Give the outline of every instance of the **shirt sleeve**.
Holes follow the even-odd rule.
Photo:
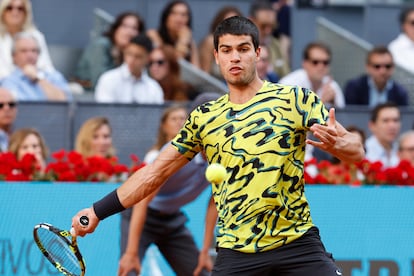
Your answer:
[[[95,98],[96,102],[104,103],[108,103],[115,102],[115,100],[112,94],[113,88],[113,86],[112,88],[114,82],[111,82],[111,80],[110,76],[106,73],[104,73],[98,80],[97,85],[95,91]]]

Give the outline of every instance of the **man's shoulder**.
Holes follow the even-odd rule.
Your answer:
[[[308,76],[306,76],[306,72],[304,69],[300,68],[289,73],[283,77],[279,80],[279,83],[286,84],[294,84],[291,82],[295,82],[297,83],[299,78],[300,83],[303,79],[304,78]]]
[[[345,87],[350,86],[367,86],[368,88],[368,76],[365,74],[364,74],[348,80],[346,83]]]

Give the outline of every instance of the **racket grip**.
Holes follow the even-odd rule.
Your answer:
[[[86,216],[81,216],[79,219],[80,224],[85,227],[89,225],[89,218]]]

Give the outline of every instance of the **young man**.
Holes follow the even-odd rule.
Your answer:
[[[378,104],[390,101],[400,106],[405,106],[409,104],[408,93],[406,89],[391,78],[394,72],[394,65],[393,58],[389,50],[383,46],[377,46],[368,52],[366,62],[366,73],[354,79],[348,81],[345,87],[345,99],[347,105],[364,105],[374,107]]]
[[[228,169],[223,183],[212,185],[213,196],[218,210],[217,235],[218,254],[212,275],[331,275],[341,275],[333,261],[325,251],[319,237],[317,228],[313,225],[308,204],[304,195],[303,162],[307,142],[349,162],[358,161],[365,155],[359,137],[348,132],[336,121],[333,109],[328,113],[317,96],[309,90],[293,86],[284,86],[262,81],[257,75],[256,64],[260,56],[258,30],[252,21],[243,17],[231,17],[221,22],[214,34],[215,58],[229,87],[229,93],[216,100],[202,105],[192,112],[182,130],[152,164],[141,169],[116,190],[97,202],[91,207],[80,211],[72,218],[72,224],[77,234],[81,236],[94,231],[99,221],[140,201],[164,183],[166,179],[188,162],[199,152],[203,150],[209,163],[219,163]],[[89,217],[90,223],[87,227],[82,227],[79,222],[80,215]],[[309,129],[320,141],[306,141],[306,133]]]
[[[121,66],[103,73],[98,80],[95,93],[95,101],[102,103],[130,103],[153,104],[161,104],[165,101],[162,89],[157,81],[148,76],[146,69],[150,53],[152,50],[152,41],[145,35],[141,34],[131,39],[130,43],[126,46],[123,52],[124,62]]]

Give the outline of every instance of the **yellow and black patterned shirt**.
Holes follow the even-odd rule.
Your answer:
[[[321,101],[313,91],[295,86],[287,86],[265,82],[256,95],[249,101],[243,104],[235,104],[230,102],[227,94],[217,100],[203,104],[191,113],[184,127],[171,143],[190,160],[198,151],[205,150],[209,163],[221,163],[227,170],[227,176],[223,183],[213,185],[212,189],[219,216],[216,229],[218,246],[248,253],[267,251],[288,243],[300,237],[313,225],[308,204],[304,192],[304,161],[306,132],[313,123],[326,123],[328,113]]]

